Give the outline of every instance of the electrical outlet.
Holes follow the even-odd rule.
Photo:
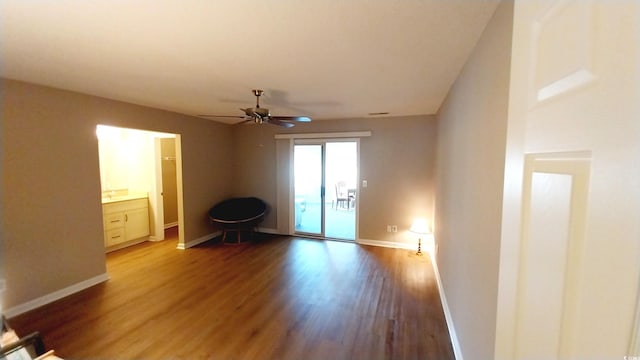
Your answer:
[[[396,233],[398,230],[397,225],[392,225],[391,228],[391,232]]]

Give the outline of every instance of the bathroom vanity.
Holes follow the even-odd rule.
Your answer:
[[[105,246],[108,251],[114,250],[141,242],[147,240],[150,233],[149,220],[149,211],[148,198],[146,193],[143,194],[115,196],[103,198],[102,202],[104,229],[104,236]]]

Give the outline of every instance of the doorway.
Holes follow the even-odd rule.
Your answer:
[[[121,198],[133,194],[146,194],[148,199],[148,232],[148,239],[154,241],[165,240],[165,228],[178,226],[178,242],[182,241],[183,233],[180,216],[182,212],[179,208],[182,201],[176,201],[181,195],[181,186],[180,135],[150,131],[98,125],[96,131],[98,139],[99,159],[102,197],[104,205],[105,198],[111,199],[115,196]],[[172,177],[172,182],[166,181]],[[169,198],[165,199],[168,194]]]
[[[358,200],[357,194],[358,174],[358,140],[296,140],[294,146],[294,194],[293,198],[294,220],[294,232],[299,235],[352,241],[356,239]]]

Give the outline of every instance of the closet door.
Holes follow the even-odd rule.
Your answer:
[[[640,4],[636,1],[549,0],[549,1],[515,1],[509,120],[509,141],[522,149],[523,171],[511,165],[519,160],[517,154],[508,154],[506,182],[523,186],[520,194],[505,192],[507,199],[521,197],[521,203],[504,209],[504,216],[521,212],[520,235],[503,237],[500,288],[501,296],[496,358],[524,359],[620,359],[638,355],[637,336],[638,320],[635,324],[640,266],[640,168],[638,160],[640,149]]]

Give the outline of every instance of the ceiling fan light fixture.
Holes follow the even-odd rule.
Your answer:
[[[268,108],[260,108],[259,98],[263,95],[264,91],[259,89],[253,89],[252,91],[256,98],[256,104],[255,108],[241,108],[240,110],[244,112],[246,116],[227,116],[205,115],[198,115],[205,117],[236,117],[245,119],[241,123],[251,122],[252,121],[257,124],[261,124],[265,123],[279,126],[289,128],[294,126],[293,122],[310,122],[312,118],[305,116],[272,116]]]

